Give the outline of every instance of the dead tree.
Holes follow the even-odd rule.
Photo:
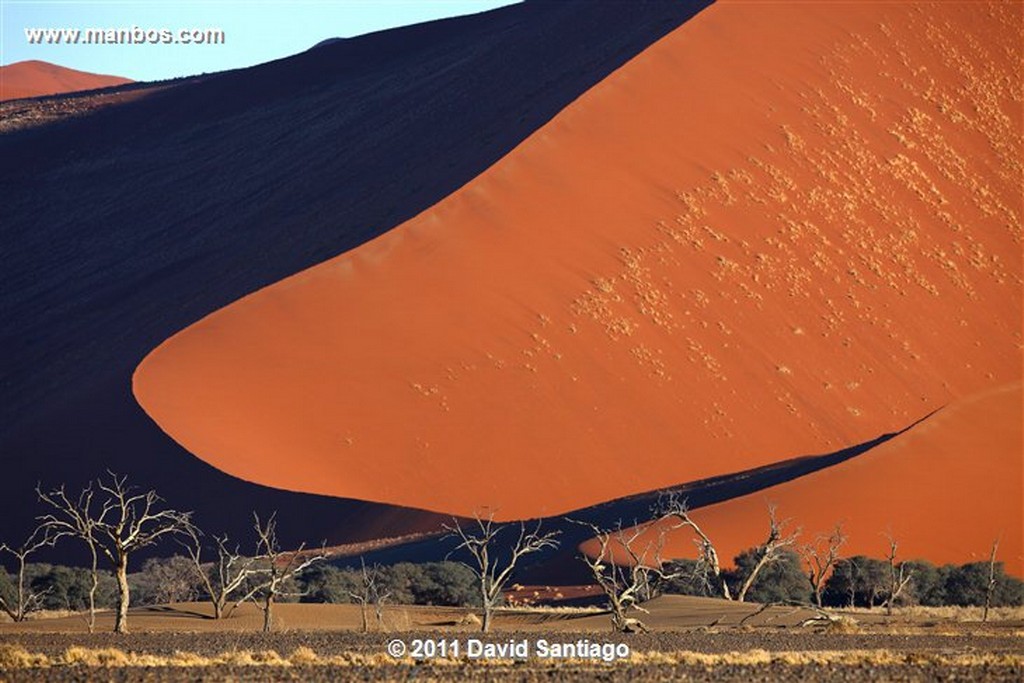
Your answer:
[[[859,568],[852,558],[845,561],[850,570],[849,583],[847,594],[848,598],[848,608],[852,610],[855,606],[857,581],[859,577]]]
[[[324,547],[314,551],[306,551],[304,542],[294,551],[281,551],[276,532],[276,513],[272,514],[264,523],[254,511],[254,529],[257,535],[257,551],[259,566],[259,579],[254,587],[242,600],[251,599],[263,613],[263,633],[269,633],[273,627],[273,610],[278,597],[295,593],[285,591],[286,584],[294,577],[306,569],[327,558],[327,553]]]
[[[89,484],[74,501],[69,499],[63,485],[49,492],[44,492],[37,486],[37,493],[39,500],[50,507],[53,511],[38,518],[41,524],[47,527],[56,539],[66,536],[82,540],[88,548],[90,560],[90,583],[88,595],[88,612],[87,625],[90,633],[95,632],[96,612],[96,595],[99,583],[98,550],[95,535],[95,526],[94,511],[92,507],[94,495],[93,484]]]
[[[230,609],[226,609],[231,597],[245,586],[247,581],[257,573],[256,558],[241,555],[238,545],[232,547],[227,535],[212,536],[215,557],[209,562],[203,562],[201,532],[193,526],[189,529],[187,541],[182,544],[189,556],[213,607],[214,619],[230,616],[237,604]]]
[[[518,535],[507,552],[502,552],[497,539],[510,525],[496,523],[492,512],[485,518],[478,514],[474,517],[475,525],[465,529],[455,517],[451,525],[444,525],[445,530],[459,541],[453,553],[464,549],[472,558],[472,562],[460,562],[470,569],[477,578],[482,604],[483,616],[481,628],[484,633],[490,630],[494,609],[502,598],[504,589],[522,558],[547,548],[558,547],[557,531],[542,533],[540,522],[530,531],[525,522],[520,522]]]
[[[391,592],[384,589],[379,572],[379,567],[378,571],[374,586],[373,599],[373,603],[378,627],[381,631],[385,630],[384,623],[384,607],[391,596]]]
[[[185,534],[191,525],[191,513],[162,507],[163,501],[154,490],[138,493],[127,482],[127,477],[108,472],[109,481],[101,479],[89,484],[77,499],[68,498],[61,487],[42,499],[55,508],[56,512],[44,519],[54,518],[54,524],[65,523],[64,529],[67,534],[77,536],[108,559],[114,571],[119,591],[114,626],[114,632],[127,633],[127,614],[130,602],[130,589],[127,578],[129,559],[135,551],[153,544],[163,537]],[[92,504],[95,496],[97,510]]]
[[[789,534],[785,530],[788,520],[778,521],[776,514],[776,508],[774,504],[768,504],[769,532],[765,541],[757,550],[758,560],[754,567],[743,583],[736,598],[739,602],[744,602],[747,593],[755,581],[760,571],[765,567],[775,562],[783,549],[794,544],[799,534],[799,530]]]
[[[590,571],[592,577],[607,598],[611,615],[612,630],[620,633],[644,632],[648,630],[640,618],[629,616],[633,611],[647,613],[641,603],[652,596],[659,582],[675,579],[683,575],[683,570],[667,571],[662,556],[666,533],[670,528],[658,523],[666,520],[665,515],[652,523],[627,529],[619,522],[609,530],[589,522],[575,522],[590,528],[598,545],[598,550],[592,557],[582,552],[581,558]],[[613,556],[617,547],[625,555],[617,559]],[[657,529],[653,539],[650,533]]]
[[[814,594],[817,607],[823,608],[822,599],[825,583],[840,557],[839,551],[847,539],[842,527],[842,523],[838,523],[829,535],[820,535],[816,538],[814,543],[805,545],[800,548],[800,554],[808,569],[808,578]]]
[[[894,538],[890,536],[889,541],[890,548],[887,557],[889,572],[889,579],[888,596],[885,603],[887,615],[891,616],[895,602],[909,583],[912,577],[913,571],[907,568],[905,562],[896,562],[898,543]]]
[[[695,521],[690,518],[687,501],[674,494],[670,494],[659,501],[658,507],[661,520],[674,522],[673,529],[690,528],[698,537],[694,541],[698,549],[698,570],[703,574],[705,585],[711,585],[712,581],[708,576],[713,577],[714,585],[720,589],[725,599],[732,599],[729,587],[722,574],[719,557],[714,545],[709,537]]]
[[[360,604],[362,624],[362,629],[364,633],[369,631],[368,609],[371,604],[373,605],[378,629],[384,631],[383,609],[391,594],[384,586],[379,565],[374,565],[368,568],[361,557],[360,585],[358,590],[349,592],[351,598]]]
[[[995,589],[997,584],[996,573],[996,559],[999,543],[998,536],[993,542],[990,555],[989,564],[989,573],[988,582],[986,586],[986,594],[982,621],[987,622]]]
[[[14,557],[17,565],[15,593],[12,602],[0,595],[0,607],[13,621],[18,622],[24,621],[31,613],[41,609],[43,599],[49,590],[36,591],[26,584],[26,567],[28,558],[40,549],[54,544],[56,537],[45,524],[39,524],[22,544],[16,547],[11,546],[5,543],[0,544],[0,553],[5,552]]]

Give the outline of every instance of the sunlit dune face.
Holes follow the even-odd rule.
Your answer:
[[[95,89],[133,82],[126,78],[89,73],[66,68],[40,61],[32,60],[5,66],[0,68],[0,101]]]
[[[898,542],[898,560],[925,558],[936,563],[987,562],[993,541],[999,541],[997,557],[1013,575],[1024,576],[1024,460],[1021,455],[1023,406],[1020,382],[958,401],[902,435],[852,460],[766,490],[691,512],[691,517],[713,541],[723,562],[729,563],[741,551],[763,543],[768,533],[768,504],[775,504],[778,520],[788,520],[787,533],[800,532],[794,550],[808,544],[826,548],[825,538],[840,524],[847,539],[840,552],[845,556],[864,555],[880,558],[888,553],[890,538]],[[662,557],[697,558],[692,531],[681,529],[668,532]],[[650,527],[634,546],[653,553],[664,530],[676,526],[676,521]],[[599,550],[595,540],[582,547],[591,556]],[[613,543],[610,550],[618,560],[626,557]]]
[[[370,243],[246,297],[173,336],[142,361],[133,380],[136,398],[159,425],[192,453],[232,475],[271,486],[467,514],[489,507],[503,519],[555,514],[615,497],[844,447],[898,429],[954,399],[1021,378],[1021,146],[1020,4],[720,3],[703,12],[599,84],[485,173],[431,209]]]

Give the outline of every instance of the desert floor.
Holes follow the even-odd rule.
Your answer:
[[[206,604],[192,603],[134,610],[129,621],[133,633],[120,636],[106,632],[87,634],[83,620],[76,616],[0,625],[0,681],[386,680],[486,680],[491,681],[616,680],[835,680],[1020,680],[1024,674],[1024,622],[1019,611],[998,613],[998,620],[987,623],[904,611],[888,619],[880,611],[851,613],[843,624],[826,628],[799,625],[812,612],[784,607],[772,608],[740,623],[759,608],[716,600],[673,596],[651,601],[646,621],[653,632],[635,635],[611,634],[605,614],[578,610],[503,611],[496,620],[494,633],[481,637],[463,609],[390,605],[385,614],[385,632],[360,633],[360,611],[356,605],[278,605],[275,633],[259,633],[261,615],[253,606],[244,606],[229,619],[213,621]],[[479,637],[493,644],[523,639],[569,642],[584,638],[596,643],[628,643],[632,655],[619,662],[527,660],[470,661],[465,657],[416,662],[408,657],[396,659],[387,654],[386,645],[396,638],[409,645],[417,638],[466,640]],[[101,616],[98,629],[110,628],[110,615]]]

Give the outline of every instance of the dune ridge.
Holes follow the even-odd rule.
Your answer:
[[[35,524],[35,484],[65,483],[73,488],[110,468],[159,493],[177,506],[194,511],[204,527],[248,539],[253,508],[280,513],[282,543],[363,541],[436,528],[438,519],[424,511],[266,488],[225,474],[191,455],[154,425],[131,394],[131,376],[142,357],[170,335],[242,296],[365,242],[422,211],[476,176],[611,71],[702,9],[708,0],[635,4],[567,0],[554,3],[519,3],[487,12],[360,36],[255,67],[173,81],[0,104],[0,198],[5,284],[0,290],[0,457],[8,485],[0,503],[0,538],[22,537]]]
[[[396,503],[461,515],[490,507],[503,519],[549,515],[634,493],[763,465],[803,452],[826,452],[901,427],[935,408],[1021,377],[1021,173],[1019,5],[731,3],[706,9],[598,84],[479,177],[430,209],[371,242],[240,300],[167,339],[140,364],[134,376],[134,395],[158,424],[187,449],[227,473],[282,488]]]

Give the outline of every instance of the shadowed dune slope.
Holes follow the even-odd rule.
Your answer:
[[[888,551],[888,534],[899,542],[898,558],[960,563],[987,560],[992,541],[1000,538],[998,558],[1015,575],[1024,576],[1024,472],[1022,418],[1024,407],[1020,382],[957,401],[905,433],[853,459],[785,483],[692,512],[692,516],[713,541],[722,559],[729,562],[741,551],[764,541],[768,530],[766,505],[774,502],[780,519],[790,519],[788,530],[801,529],[799,544],[813,543],[841,522],[849,539],[841,552],[847,556],[859,554],[882,558]],[[673,531],[665,547],[665,557],[695,557],[694,537],[687,531]],[[582,546],[585,551],[595,552],[593,541]],[[639,542],[654,539],[654,529]]]
[[[532,3],[340,41],[259,67],[160,84],[141,97],[58,121],[0,135],[0,230],[2,234],[4,283],[0,293],[0,458],[8,485],[0,503],[0,538],[22,534],[35,514],[33,489],[37,481],[75,485],[110,468],[156,489],[174,505],[195,510],[202,524],[248,537],[251,508],[280,511],[282,539],[338,542],[411,532],[421,527],[424,513],[274,491],[241,482],[192,457],[151,422],[131,395],[131,373],[149,351],[180,329],[251,292],[351,248],[417,214],[472,179],[606,75],[697,12],[706,2],[604,3]]]
[[[28,60],[0,67],[0,101],[88,90],[130,83],[130,79],[114,76],[88,73],[37,60]]]
[[[804,453],[829,452],[903,427],[945,403],[1021,377],[1021,172],[1020,5],[715,3],[596,86],[474,181],[393,232],[243,299],[173,336],[147,357],[135,373],[135,394],[148,413],[183,446],[223,471],[268,485],[467,514],[487,505],[505,519],[553,514],[625,495],[763,465]]]

